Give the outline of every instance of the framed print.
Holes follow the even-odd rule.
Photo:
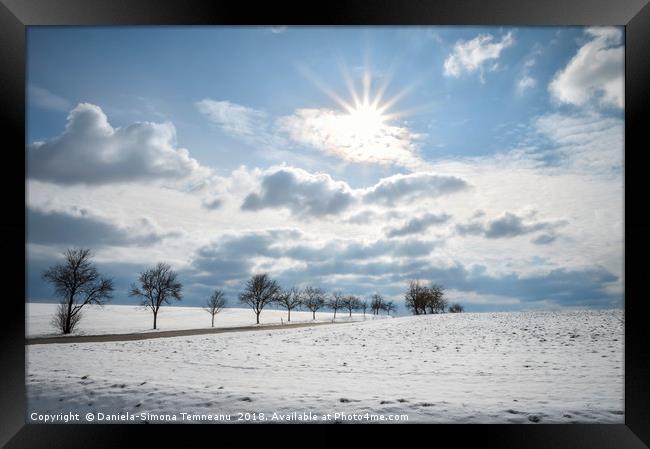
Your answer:
[[[643,279],[649,227],[645,214],[645,116],[648,100],[650,6],[644,1],[602,2],[381,2],[361,1],[313,7],[274,3],[258,7],[232,2],[137,1],[118,5],[103,0],[47,2],[2,0],[2,110],[10,139],[4,180],[8,206],[3,217],[7,252],[25,264],[6,262],[8,286],[22,275],[25,282],[5,299],[1,441],[8,447],[117,447],[137,437],[187,440],[190,435],[250,437],[249,424],[265,439],[284,439],[296,429],[313,437],[337,435],[325,424],[346,424],[345,431],[380,436],[396,431],[441,435],[461,445],[512,448],[643,448],[649,445],[647,311]]]

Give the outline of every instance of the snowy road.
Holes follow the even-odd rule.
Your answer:
[[[310,322],[288,323],[277,325],[256,325],[237,327],[225,327],[190,329],[183,329],[167,331],[111,334],[87,335],[77,335],[38,337],[31,337],[26,339],[26,344],[62,344],[79,343],[112,342],[142,340],[160,338],[167,338],[189,336],[214,334],[230,332],[264,331],[324,325],[339,324],[345,321],[321,321],[317,322]]]

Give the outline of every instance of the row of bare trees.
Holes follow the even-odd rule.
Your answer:
[[[112,279],[101,276],[92,261],[92,255],[90,249],[69,249],[64,254],[64,261],[54,265],[43,273],[43,278],[53,284],[56,295],[60,297],[61,301],[51,323],[64,334],[70,334],[81,320],[83,307],[88,304],[103,305],[111,299],[114,289],[114,284]],[[350,317],[353,311],[363,309],[365,314],[368,304],[355,296],[336,293],[330,297],[321,288],[309,286],[302,289],[293,288],[289,290],[282,289],[278,283],[266,274],[257,274],[249,279],[239,297],[240,302],[249,305],[255,313],[257,325],[262,311],[267,305],[274,303],[286,308],[290,322],[292,310],[299,307],[305,308],[312,312],[312,318],[316,319],[316,312],[325,307],[331,307],[335,312],[340,309],[348,310]],[[153,329],[157,329],[157,316],[162,305],[182,300],[182,284],[178,279],[178,275],[169,264],[161,262],[139,273],[136,283],[131,284],[129,296],[139,298],[142,305],[151,310],[153,317]],[[226,306],[225,293],[221,290],[214,290],[204,306],[211,316],[211,324],[213,328],[215,316]]]
[[[253,275],[246,283],[244,289],[239,295],[239,301],[251,307],[256,316],[256,323],[259,324],[260,314],[265,307],[271,304],[277,305],[287,310],[287,321],[291,322],[291,311],[297,308],[303,308],[312,312],[312,319],[316,320],[316,311],[326,308],[331,309],[334,313],[334,320],[339,310],[347,311],[350,318],[353,311],[363,311],[364,317],[369,305],[374,314],[378,314],[380,310],[389,313],[394,312],[396,308],[392,301],[385,302],[379,294],[374,295],[371,303],[353,295],[346,295],[340,292],[335,292],[329,295],[321,287],[307,286],[302,289],[296,288],[284,289],[274,280],[270,278],[267,273]]]
[[[364,317],[368,307],[375,316],[384,311],[389,315],[397,310],[393,301],[387,301],[379,294],[372,295],[370,302],[356,296],[335,292],[329,295],[320,287],[308,286],[302,289],[296,288],[284,289],[266,273],[254,275],[248,280],[239,296],[239,301],[251,307],[256,316],[256,323],[259,324],[260,314],[267,305],[275,304],[287,310],[287,321],[291,322],[291,311],[297,308],[304,308],[312,312],[312,318],[316,320],[316,312],[324,308],[334,310],[334,320],[339,310],[347,311],[350,318],[353,311],[363,311]],[[53,284],[55,293],[62,299],[51,323],[64,334],[70,334],[82,318],[82,308],[88,304],[102,305],[111,299],[114,288],[113,280],[102,276],[91,261],[92,255],[89,249],[69,249],[64,254],[64,262],[56,264],[43,273],[43,278]],[[139,273],[136,283],[132,284],[128,295],[140,299],[142,305],[151,310],[153,317],[153,329],[157,329],[157,317],[161,306],[182,299],[182,286],[177,274],[169,264],[160,262],[153,267]],[[405,306],[415,314],[443,313],[448,306],[444,296],[444,287],[438,284],[425,285],[417,281],[411,281],[405,295]],[[226,306],[225,293],[217,288],[208,299],[204,307],[211,315],[213,328],[215,316]],[[464,310],[460,303],[450,306],[448,312],[460,312]]]

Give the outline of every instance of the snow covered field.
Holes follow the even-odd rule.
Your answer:
[[[120,305],[107,305],[102,307],[90,305],[83,308],[83,317],[74,333],[76,335],[105,334],[115,334],[137,332],[157,332],[152,329],[153,317],[151,311],[140,306]],[[211,316],[200,307],[168,307],[162,306],[158,314],[157,331],[210,328]],[[58,304],[26,303],[26,333],[28,337],[57,335],[59,333],[50,323]],[[215,316],[215,327],[232,327],[255,325],[255,316],[252,310],[247,308],[226,308]],[[280,325],[282,320],[287,323],[287,311],[265,308],[260,316],[260,325]],[[291,323],[312,322],[312,313],[308,311],[295,311],[291,313]],[[316,315],[316,321],[331,321],[334,313],[318,311]],[[337,320],[343,320],[348,317],[348,312],[337,311]],[[363,319],[360,315],[353,313],[352,319]]]
[[[623,423],[623,311],[572,311],[431,315],[366,321],[307,328],[231,333],[122,342],[36,345],[27,345],[28,422],[31,413],[80,413],[82,418],[87,413],[121,414],[121,422],[166,419],[183,422],[181,413],[198,414],[236,421],[243,412],[251,420],[263,412],[265,420],[288,418],[299,420],[309,413],[318,418],[327,413],[342,422],[354,417],[349,414],[406,415],[409,422],[499,423]]]

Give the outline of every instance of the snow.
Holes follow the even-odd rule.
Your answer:
[[[31,412],[55,414],[67,412],[121,414],[121,419],[156,422],[157,418],[187,422],[180,413],[201,414],[237,422],[240,413],[252,413],[244,417],[284,418],[299,422],[310,413],[318,419],[329,412],[332,420],[339,414],[407,415],[409,422],[466,423],[624,423],[623,314],[621,310],[425,315],[290,329],[279,329],[118,342],[27,345],[28,422]]]
[[[200,307],[161,307],[158,314],[157,331],[153,331],[153,315],[151,311],[141,306],[117,305],[96,306],[88,305],[82,309],[83,317],[74,333],[75,335],[114,334],[209,328],[211,324],[211,315]],[[26,303],[26,333],[27,337],[46,336],[53,336],[59,333],[50,323],[58,304]],[[233,327],[255,325],[255,313],[250,308],[225,308],[215,316],[215,327]],[[287,324],[287,311],[265,308],[260,315],[260,325],[274,325]],[[300,311],[292,310],[291,315],[291,323],[312,322],[312,313],[308,311]],[[316,321],[332,321],[333,313],[328,311],[318,312],[316,314]],[[337,311],[337,320],[349,319],[347,312]],[[362,319],[362,315],[352,313],[352,319]]]

